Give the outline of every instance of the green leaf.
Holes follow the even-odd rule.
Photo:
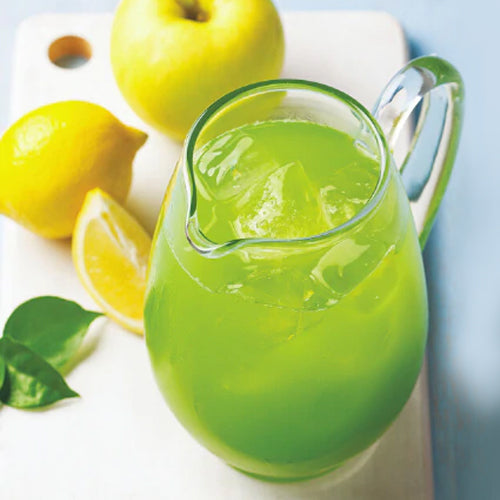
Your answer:
[[[6,367],[6,376],[3,386],[0,391],[0,400],[5,404],[18,408],[32,408],[45,406],[65,398],[78,397],[77,393],[70,389],[58,371],[54,368],[41,357],[26,347],[7,337],[1,337],[0,342],[0,357],[4,360]]]
[[[4,336],[19,342],[41,356],[55,368],[60,368],[72,357],[79,347],[92,321],[103,314],[86,310],[74,302],[51,296],[44,296],[29,300],[16,308],[9,318],[4,329]]]
[[[2,357],[0,355],[0,390],[2,387],[4,382],[5,376],[6,366],[5,368],[5,363]]]

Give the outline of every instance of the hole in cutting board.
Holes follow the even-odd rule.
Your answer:
[[[92,48],[89,42],[83,38],[78,36],[69,35],[57,39],[52,42],[48,51],[48,57],[53,64],[61,68],[68,69],[73,69],[78,68],[86,64],[92,56]]]

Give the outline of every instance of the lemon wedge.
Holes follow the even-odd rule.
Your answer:
[[[151,238],[143,228],[128,212],[106,193],[99,189],[94,189],[87,194],[82,208],[77,218],[72,244],[73,259],[79,278],[88,292],[109,317],[125,328],[139,334],[143,334],[143,307],[146,284],[146,273],[151,244]]]

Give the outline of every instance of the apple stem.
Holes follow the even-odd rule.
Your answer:
[[[183,9],[184,13],[186,19],[192,20],[198,22],[203,22],[207,21],[209,17],[207,13],[201,8],[199,4],[199,0],[176,0],[177,4]]]

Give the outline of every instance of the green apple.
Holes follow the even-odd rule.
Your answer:
[[[113,24],[111,42],[111,62],[118,86],[132,108],[147,123],[179,139],[183,139],[193,122],[208,105],[231,90],[253,82],[276,78],[281,71],[284,55],[284,38],[280,18],[271,0],[123,0],[117,10]]]

